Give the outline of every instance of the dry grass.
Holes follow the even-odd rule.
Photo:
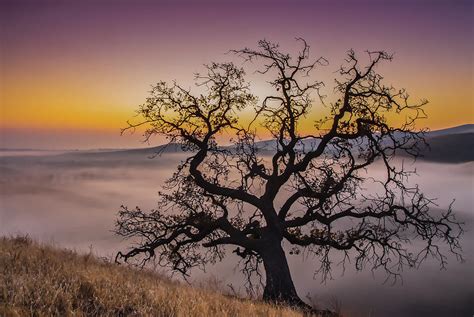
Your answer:
[[[0,316],[200,316],[303,316],[300,312],[287,308],[246,300],[241,300],[206,290],[193,288],[176,283],[152,273],[104,262],[90,255],[79,255],[73,251],[56,249],[49,246],[40,245],[25,237],[7,238],[0,238]]]

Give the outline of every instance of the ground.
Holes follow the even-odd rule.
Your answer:
[[[301,312],[260,302],[240,299],[202,288],[196,288],[174,282],[156,273],[118,265],[106,260],[99,259],[90,254],[80,255],[73,251],[55,248],[37,243],[26,237],[4,238],[0,239],[0,316],[173,316],[304,316]]]

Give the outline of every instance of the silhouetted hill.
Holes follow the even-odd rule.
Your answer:
[[[474,132],[469,133],[453,134],[437,134],[434,136],[429,136],[427,139],[427,143],[429,144],[429,148],[425,149],[421,154],[423,155],[422,159],[432,161],[450,163],[458,163],[474,161]]]
[[[23,156],[21,150],[7,150],[17,152],[14,157],[10,155],[0,157],[0,161],[30,161],[36,164],[43,162],[61,164],[65,161],[81,165],[87,162],[95,162],[95,164],[109,164],[107,162],[125,164],[163,164],[166,160],[160,159],[160,154],[174,154],[183,153],[183,150],[179,144],[172,143],[153,147],[132,149],[108,150],[71,151],[53,155]],[[425,137],[430,147],[424,150],[420,159],[428,161],[455,163],[474,161],[474,124],[468,124],[459,126],[427,132]],[[271,155],[276,149],[276,140],[265,140],[256,143],[258,150],[261,155]],[[314,148],[318,145],[318,141],[312,140],[305,140],[297,144],[297,150],[302,151],[307,151]]]
[[[440,130],[431,131],[426,133],[425,138],[429,146],[421,152],[422,155],[419,159],[427,161],[450,163],[458,163],[474,161],[474,124],[468,124]],[[256,143],[261,153],[273,153],[276,148],[276,140],[266,140]],[[297,144],[297,150],[304,151],[313,148],[318,145],[318,141],[310,140],[306,140]]]
[[[474,124],[467,124],[463,125],[449,128],[432,131],[428,132],[427,135],[428,137],[432,137],[446,135],[461,134],[470,133],[474,133]]]
[[[423,150],[421,160],[450,163],[457,163],[474,161],[474,124],[467,124],[465,125],[427,132],[425,136],[430,148]],[[110,151],[86,152],[69,153],[64,155],[70,155],[101,159],[151,158],[158,154],[173,153],[179,153],[183,152],[180,145],[172,143],[155,147]],[[260,153],[264,155],[273,153],[276,148],[276,140],[265,140],[256,143]],[[318,141],[310,140],[306,140],[297,144],[297,149],[301,151],[307,151],[317,146]]]
[[[70,152],[63,155],[68,155],[90,157],[102,157],[127,156],[152,157],[160,154],[167,153],[179,153],[183,151],[180,145],[175,143],[170,143],[172,144],[167,144],[153,147],[132,149],[128,149],[107,151],[108,150],[100,151],[84,151]]]

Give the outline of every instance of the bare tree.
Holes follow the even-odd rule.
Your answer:
[[[423,106],[427,102],[411,103],[406,92],[386,85],[376,69],[380,63],[392,60],[392,56],[383,51],[367,52],[365,66],[353,51],[349,51],[344,65],[339,69],[334,94],[340,98],[329,104],[330,116],[316,121],[313,135],[298,127],[305,116],[312,115],[310,108],[321,96],[322,81],[308,82],[312,71],[327,63],[326,59],[309,60],[309,47],[303,39],[297,39],[303,47],[295,57],[281,52],[279,46],[265,40],[259,41],[257,49],[246,48],[232,51],[247,62],[260,64],[258,73],[272,78],[270,83],[275,92],[259,103],[244,78],[244,70],[231,63],[212,63],[206,67],[207,73],[195,75],[198,84],[206,93],[197,95],[177,84],[158,83],[138,112],[145,120],[129,127],[146,126],[145,139],[160,134],[181,145],[190,155],[165,184],[157,208],[148,212],[122,207],[115,231],[121,236],[135,239],[136,244],[126,252],[117,254],[117,260],[135,257],[144,263],[151,259],[185,275],[194,267],[203,267],[224,257],[227,245],[234,245],[234,253],[241,257],[242,270],[250,276],[263,264],[265,275],[264,299],[304,306],[296,291],[282,244],[285,240],[290,254],[312,253],[320,257],[320,266],[316,269],[324,278],[330,273],[332,252],[341,253],[343,263],[353,258],[356,268],[381,268],[396,279],[403,266],[415,267],[429,256],[436,257],[444,267],[447,259],[439,246],[444,243],[456,256],[461,257],[459,239],[462,229],[449,208],[441,213],[430,210],[434,203],[421,192],[418,186],[409,186],[407,180],[411,172],[394,163],[394,157],[401,152],[416,158],[423,143],[423,131],[415,131],[415,121],[424,116]],[[255,127],[263,127],[273,135],[271,155],[257,140]],[[385,171],[384,179],[373,179],[365,173],[374,164],[381,164]],[[243,124],[239,118],[239,112],[251,108],[255,116],[250,124]],[[405,119],[404,123],[393,128],[386,118],[393,114]],[[423,247],[414,253],[409,244],[414,239],[424,241]],[[218,145],[224,135],[232,135],[232,145]],[[378,186],[378,190],[362,190],[367,181]]]

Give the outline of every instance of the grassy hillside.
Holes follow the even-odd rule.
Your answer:
[[[220,294],[179,284],[155,274],[105,262],[88,255],[79,255],[73,251],[56,249],[38,244],[25,237],[9,238],[2,237],[0,241],[0,316],[200,316],[303,316],[299,312],[282,307],[228,297]]]

